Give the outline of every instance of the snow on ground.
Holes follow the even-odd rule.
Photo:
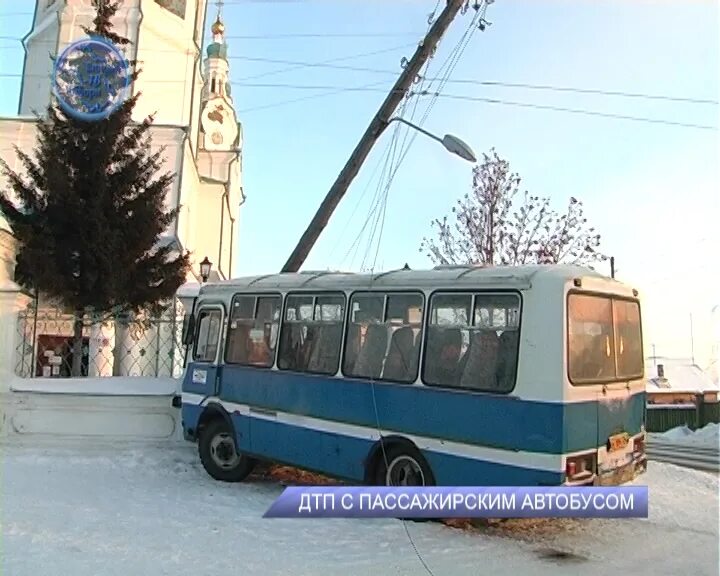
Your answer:
[[[648,434],[649,440],[680,445],[689,445],[699,448],[711,448],[718,449],[720,445],[720,425],[716,423],[710,423],[703,427],[694,431],[686,426],[677,427],[662,433],[654,433]]]
[[[10,383],[10,389],[15,392],[53,394],[73,394],[103,396],[161,396],[179,393],[181,381],[173,378],[125,377],[99,378],[64,378],[60,379],[48,378],[25,379],[21,378],[13,378]]]
[[[556,520],[512,521],[479,531],[462,531],[433,522],[417,523],[383,519],[262,519],[262,515],[282,490],[282,486],[259,479],[236,485],[218,483],[209,478],[198,463],[194,446],[125,448],[67,444],[61,447],[2,445],[2,561],[0,573],[15,576],[89,576],[242,574],[275,575],[417,575],[426,573],[407,534],[434,575],[514,574],[603,576],[607,573],[712,576],[718,575],[718,476],[655,463],[639,483],[650,485],[650,518],[618,520]]]

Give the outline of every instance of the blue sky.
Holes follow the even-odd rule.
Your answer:
[[[718,211],[718,105],[488,86],[456,80],[489,81],[594,89],[718,100],[718,3],[698,0],[497,0],[488,10],[489,29],[474,34],[423,126],[437,134],[454,133],[468,142],[479,155],[494,146],[533,194],[551,197],[554,207],[562,209],[572,194],[584,201],[587,219],[603,234],[603,251],[616,257],[617,277],[638,287],[645,298],[646,345],[655,343],[658,354],[690,356],[689,314],[694,315],[696,355],[705,362],[710,350],[710,309],[720,300]],[[277,271],[283,264],[400,71],[400,58],[411,56],[416,42],[424,33],[436,0],[293,0],[275,1],[227,0],[223,12],[228,37],[234,101],[244,128],[244,184],[247,200],[241,211],[236,275]],[[392,135],[388,129],[378,143],[306,262],[306,269],[389,269],[409,263],[414,269],[431,265],[418,249],[432,219],[448,213],[455,200],[470,188],[471,166],[420,135],[414,140],[389,190],[380,245],[368,238],[374,220],[369,213],[378,187],[379,169]],[[22,71],[22,48],[18,41],[0,39],[1,115],[13,115],[17,108],[19,79],[8,76]],[[450,95],[562,107],[714,126],[714,131],[449,98]],[[33,0],[0,3],[0,37],[19,38],[31,27]],[[334,63],[384,71],[388,74],[305,66],[292,71],[250,78],[289,67],[256,59],[316,62],[384,50],[381,54]],[[467,29],[472,12],[457,17],[431,64],[428,75],[435,75]],[[324,90],[303,89],[297,86],[357,87],[374,83],[374,91],[348,91],[317,98]],[[419,120],[431,99],[420,98],[415,119]],[[277,38],[286,34],[319,34],[325,37]],[[208,27],[216,14],[212,4],[208,12]],[[308,99],[282,105],[283,101],[304,97]],[[365,235],[358,236],[369,217]]]

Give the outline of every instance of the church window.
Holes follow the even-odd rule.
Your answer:
[[[184,19],[186,10],[186,0],[155,0],[155,2],[165,9],[169,11],[179,17]]]

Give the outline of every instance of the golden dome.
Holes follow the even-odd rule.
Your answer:
[[[225,29],[224,25],[220,19],[219,14],[215,22],[212,26],[211,29],[212,33],[216,35],[219,34],[223,34]]]

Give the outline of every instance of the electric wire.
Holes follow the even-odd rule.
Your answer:
[[[415,133],[408,144],[404,149],[398,162],[390,174],[383,193],[383,203],[380,234],[372,268],[374,270],[377,260],[384,225],[388,194],[391,184],[417,133]],[[451,62],[444,77],[448,79],[463,52],[467,46],[472,33],[468,34],[469,30],[474,30],[477,23],[474,17],[469,27],[448,58],[445,63]],[[385,469],[389,471],[389,466],[377,404],[375,382],[371,380],[371,391],[380,445],[385,465]],[[423,557],[416,545],[409,530],[406,519],[402,518],[402,524],[406,535],[419,561],[425,570],[431,576],[435,575]],[[420,122],[420,127],[429,115],[436,97],[427,107]],[[403,102],[403,106],[400,118],[405,110],[409,98],[407,96]],[[439,95],[444,85],[442,81],[436,91]],[[484,14],[484,10],[476,10],[476,15]],[[393,140],[396,141],[397,129],[393,135]],[[393,162],[395,151],[393,149]]]
[[[469,79],[446,79],[447,83],[542,91],[561,92],[639,99],[658,100],[707,105],[718,105],[718,99],[616,90],[532,83]],[[333,63],[376,55],[415,46],[415,42],[363,53],[314,62],[252,56],[232,55],[228,56],[228,60],[240,60],[288,65],[292,67],[239,78],[236,82],[307,68],[323,68],[397,76],[397,72],[390,70],[337,64]],[[153,49],[145,52],[160,53],[179,53],[175,49]],[[273,86],[287,88],[306,88],[302,85],[278,84]],[[19,37],[0,36],[0,40],[22,41]],[[0,74],[4,77],[21,77],[21,74]],[[433,81],[438,79],[420,75],[423,80]],[[170,82],[181,82],[184,80],[166,80]],[[192,52],[186,51],[187,56],[193,56]],[[0,46],[0,49],[11,48],[7,46]],[[54,46],[55,42],[46,41]]]
[[[295,65],[277,70],[274,70],[249,76],[242,77],[237,79],[238,82],[289,72],[319,65],[329,64],[336,62],[362,58],[396,51],[414,46],[414,44],[404,44],[402,45],[353,55],[337,57],[319,62],[311,63],[306,63]]]

